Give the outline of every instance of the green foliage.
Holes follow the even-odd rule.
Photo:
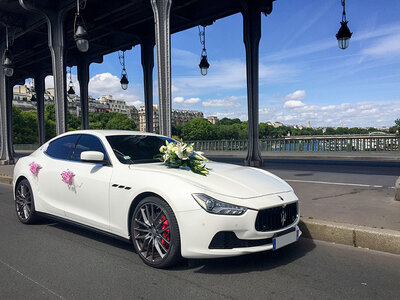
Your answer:
[[[181,136],[184,140],[206,140],[215,139],[215,129],[214,125],[210,123],[210,122],[203,118],[199,117],[192,120],[183,125]]]
[[[17,144],[30,144],[38,142],[38,134],[37,111],[23,111],[13,105],[13,141]],[[126,115],[119,113],[91,113],[89,116],[89,129],[109,129],[132,130],[136,130],[137,128],[135,122]],[[48,140],[56,136],[55,105],[52,103],[45,106],[45,139]],[[67,110],[67,123],[68,131],[72,131],[81,129],[81,117],[71,114]]]
[[[37,115],[35,111],[23,111],[17,107],[13,106],[13,142],[17,144],[25,144],[23,143],[32,144],[38,142],[38,130]]]

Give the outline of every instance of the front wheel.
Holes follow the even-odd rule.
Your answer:
[[[18,218],[22,223],[27,224],[32,224],[38,221],[39,217],[35,211],[33,191],[27,179],[22,179],[18,184],[15,191],[15,205],[16,211]]]
[[[175,264],[181,258],[180,251],[180,237],[179,230],[175,215],[169,205],[160,198],[151,196],[145,198],[139,202],[132,216],[131,229],[132,242],[136,251],[144,262],[148,265],[157,268],[166,268]]]

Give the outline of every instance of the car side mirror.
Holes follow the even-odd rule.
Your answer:
[[[96,151],[83,151],[80,156],[80,160],[86,162],[88,162],[100,164],[108,164],[108,162],[104,160],[104,155],[102,152]]]

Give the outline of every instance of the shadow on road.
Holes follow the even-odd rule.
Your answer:
[[[197,269],[194,273],[215,274],[236,274],[271,270],[291,263],[306,255],[316,247],[312,240],[303,238],[298,242],[287,246],[276,251],[268,251],[240,256],[227,258],[209,259],[196,259],[187,260],[180,265],[170,270],[172,271],[178,271],[192,269]]]

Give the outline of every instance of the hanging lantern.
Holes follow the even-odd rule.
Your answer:
[[[210,65],[208,62],[207,57],[207,55],[203,55],[202,54],[201,59],[199,66],[201,71],[201,73],[203,76],[207,75],[208,69]]]
[[[77,0],[77,11],[75,15],[74,24],[74,38],[77,47],[80,52],[87,52],[89,48],[89,44],[88,35],[85,24],[83,18],[80,14],[80,5],[79,0]]]
[[[345,4],[345,0],[341,0],[343,8],[343,9],[342,17],[341,26],[337,34],[336,33],[336,37],[338,41],[338,45],[340,49],[346,49],[349,45],[350,39],[352,35],[347,25],[348,21],[346,19]]]
[[[71,66],[69,69],[69,88],[67,92],[68,95],[75,95],[74,86],[73,87],[72,77]]]
[[[126,90],[128,87],[129,82],[127,76],[127,72],[125,66],[125,51],[122,51],[122,54],[118,53],[120,63],[123,68],[122,67],[121,76],[121,81],[120,79],[121,88],[124,90]]]
[[[14,70],[14,66],[12,58],[9,50],[7,49],[6,49],[3,55],[2,62],[2,66],[6,76],[10,78],[13,74]]]
[[[207,53],[205,43],[205,26],[198,26],[200,39],[200,42],[203,47],[201,55],[201,60],[199,65],[200,71],[203,76],[207,75],[210,65],[207,59]],[[203,29],[200,28],[202,27]]]
[[[9,50],[8,35],[8,28],[6,25],[6,48],[3,54],[2,59],[2,65],[4,72],[7,77],[11,77],[13,74],[14,70],[14,66],[12,56]]]

